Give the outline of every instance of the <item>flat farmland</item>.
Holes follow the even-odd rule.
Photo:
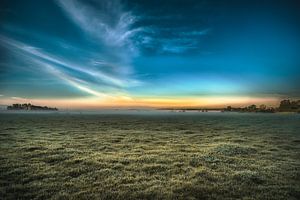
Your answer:
[[[5,199],[300,199],[300,114],[203,113],[142,113],[134,112],[132,113],[98,114],[68,114],[64,113],[46,114],[10,113],[0,114],[0,198]]]

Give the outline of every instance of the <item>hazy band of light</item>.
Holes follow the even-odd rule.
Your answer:
[[[276,106],[280,100],[279,98],[275,97],[213,97],[191,98],[182,98],[178,99],[166,98],[130,98],[126,96],[120,96],[116,97],[112,97],[100,98],[94,97],[86,98],[64,99],[28,99],[16,97],[6,98],[5,97],[1,99],[1,104],[7,105],[15,103],[31,103],[37,105],[44,105],[56,107],[63,109],[91,109],[114,108],[146,107],[155,108],[169,108],[190,107],[194,107],[221,108],[229,105],[234,106],[246,106],[252,104],[260,105],[261,104],[265,104],[269,106]]]

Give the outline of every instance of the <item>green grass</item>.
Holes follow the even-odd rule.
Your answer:
[[[300,199],[300,115],[261,114],[209,113],[197,114],[181,113],[179,114],[145,115],[78,115],[56,114],[0,114],[0,199]]]

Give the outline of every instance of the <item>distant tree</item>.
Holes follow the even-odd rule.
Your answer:
[[[296,101],[292,101],[290,105],[290,107],[293,111],[294,110],[298,109],[298,102]]]
[[[282,110],[286,110],[290,109],[291,105],[291,104],[290,100],[282,100],[280,103],[279,109]]]
[[[11,106],[7,106],[7,110],[52,110],[56,111],[58,110],[57,108],[53,108],[46,106],[36,106],[29,103],[28,104],[24,103],[26,104],[14,104]]]
[[[253,104],[253,105],[248,106],[248,110],[251,111],[255,111],[257,109],[256,105]]]
[[[263,111],[264,110],[266,110],[267,106],[263,104],[259,106],[259,109]]]

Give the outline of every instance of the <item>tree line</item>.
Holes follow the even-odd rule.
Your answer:
[[[39,106],[33,105],[29,103],[27,104],[12,104],[12,105],[7,107],[7,110],[44,110],[51,111],[55,111],[59,110],[57,108],[53,108],[45,106]]]
[[[287,99],[280,101],[279,107],[276,108],[272,107],[267,107],[267,106],[263,104],[259,106],[254,105],[254,104],[249,106],[243,107],[236,107],[228,106],[222,111],[243,112],[262,112],[266,113],[283,112],[296,112],[300,113],[300,100],[290,101],[292,100]]]

